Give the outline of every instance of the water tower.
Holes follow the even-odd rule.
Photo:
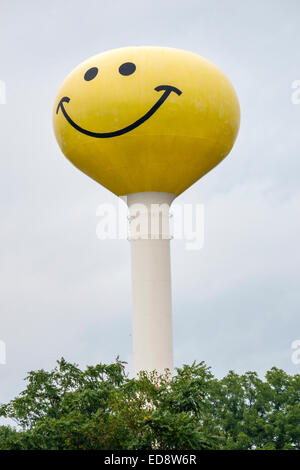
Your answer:
[[[165,47],[128,47],[105,52],[90,58],[75,68],[64,81],[56,97],[53,118],[56,138],[63,153],[80,170],[117,195],[126,198],[129,209],[132,271],[133,315],[133,350],[135,375],[141,370],[173,370],[170,253],[169,214],[161,210],[154,237],[152,222],[157,216],[157,207],[162,204],[168,209],[174,199],[224,159],[232,148],[239,129],[240,111],[237,96],[231,84],[223,73],[212,63],[193,53]],[[136,215],[145,223],[136,224]]]

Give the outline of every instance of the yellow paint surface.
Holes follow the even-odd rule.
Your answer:
[[[196,54],[176,49],[146,46],[122,48],[102,53],[89,59],[78,66],[64,81],[56,97],[53,115],[54,131],[62,151],[73,164],[96,181],[118,195],[149,191],[156,191],[180,194],[220,162],[231,150],[239,130],[240,112],[237,96],[230,82],[216,66]],[[80,128],[96,134],[114,132],[127,127],[139,120],[153,107],[166,90],[156,91],[156,86],[167,85],[178,88],[182,93],[171,92],[160,107],[143,123],[122,135],[104,138],[90,136],[73,127],[66,118],[61,108],[56,112],[61,98],[68,97],[70,101],[62,103],[70,119]],[[136,70],[126,77],[119,72],[119,66],[128,62],[135,64]],[[88,82],[84,77],[86,72],[93,67],[98,67],[98,74]]]

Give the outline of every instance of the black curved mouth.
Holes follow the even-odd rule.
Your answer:
[[[172,91],[173,92],[180,96],[182,92],[177,88],[173,86],[167,85],[160,85],[155,88],[156,92],[157,91],[165,90],[163,94],[149,111],[143,116],[133,123],[119,130],[111,132],[104,133],[100,133],[92,132],[82,128],[73,121],[65,109],[64,103],[70,103],[70,98],[66,96],[62,98],[59,102],[56,111],[56,115],[61,110],[63,114],[66,119],[71,125],[73,127],[80,132],[89,136],[97,138],[106,138],[119,136],[124,134],[136,128],[142,124],[152,116],[160,107],[168,97]]]

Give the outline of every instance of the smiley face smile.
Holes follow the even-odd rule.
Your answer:
[[[155,88],[155,91],[165,90],[161,97],[157,101],[151,108],[147,113],[133,123],[123,128],[116,131],[110,132],[93,132],[85,129],[76,124],[68,114],[64,106],[64,103],[69,103],[71,99],[67,96],[64,96],[59,102],[56,111],[56,115],[61,110],[65,118],[69,123],[73,127],[78,131],[91,137],[98,138],[107,138],[116,137],[124,134],[136,128],[142,124],[152,116],[156,112],[169,96],[171,92],[176,93],[179,97],[182,93],[182,91],[175,87],[170,85],[160,85]]]

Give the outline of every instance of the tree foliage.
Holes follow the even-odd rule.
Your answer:
[[[300,449],[300,375],[291,376],[275,367],[268,371],[264,381],[254,372],[238,375],[231,371],[221,381],[215,378],[204,362],[179,368],[174,376],[141,373],[138,379],[127,378],[124,363],[119,360],[110,365],[100,364],[81,370],[75,365],[61,359],[52,371],[39,370],[30,372],[27,377],[27,387],[19,396],[7,404],[0,406],[0,416],[14,420],[18,427],[0,426],[0,449],[28,450],[33,449],[103,449],[107,450],[162,449],[166,450],[215,449]]]

